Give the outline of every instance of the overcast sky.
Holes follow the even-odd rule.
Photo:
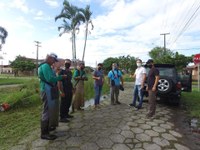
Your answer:
[[[100,62],[109,57],[114,57],[132,55],[130,56],[138,57],[145,61],[149,58],[148,53],[154,46],[163,46],[164,36],[159,34],[166,33],[171,33],[166,36],[166,46],[175,52],[176,51],[187,56],[198,53],[200,53],[200,0],[68,0],[72,4],[83,8],[89,4],[92,12],[93,12],[92,17],[94,28],[88,36],[85,58],[86,65],[95,66],[96,63]],[[19,55],[34,58],[36,58],[36,47],[34,41],[41,41],[41,46],[39,49],[39,59],[45,58],[46,54],[53,52],[57,54],[59,58],[72,58],[72,54],[70,38],[70,34],[65,34],[60,38],[58,28],[63,22],[59,21],[55,22],[55,17],[61,12],[63,0],[0,0],[0,26],[4,27],[8,32],[8,36],[0,54],[3,55],[4,59],[3,63],[7,64],[9,60],[13,60]],[[84,26],[81,26],[81,30],[77,36],[77,58],[81,59],[82,57],[84,41]]]

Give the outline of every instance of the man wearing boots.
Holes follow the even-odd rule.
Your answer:
[[[69,109],[71,105],[72,101],[73,91],[73,86],[71,81],[72,79],[72,73],[70,69],[71,63],[72,62],[68,59],[66,59],[65,64],[65,70],[61,70],[59,74],[60,75],[66,75],[67,77],[67,78],[63,80],[58,82],[58,85],[60,93],[61,98],[60,109],[60,122],[64,122],[65,123],[70,121],[66,118],[73,118],[73,116],[69,114]]]
[[[60,76],[62,75],[57,76],[52,68],[52,65],[59,60],[57,60],[57,55],[53,53],[52,53],[48,55],[47,56],[45,62],[40,65],[38,69],[38,76],[40,79],[40,95],[43,102],[43,108],[41,120],[41,139],[52,140],[56,139],[57,138],[56,135],[53,135],[49,133],[50,131],[50,127],[52,127],[52,123],[54,125],[58,125],[58,121],[57,120],[58,116],[56,114],[55,116],[57,109],[56,102],[58,102],[59,96],[60,95],[56,94],[58,90],[57,85],[56,86],[57,81],[61,80],[66,78],[66,75]]]

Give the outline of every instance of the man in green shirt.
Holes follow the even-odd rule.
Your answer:
[[[61,80],[67,77],[65,76],[67,75],[60,76],[56,76],[55,72],[52,68],[52,66],[57,60],[58,62],[57,55],[53,53],[52,53],[48,55],[47,54],[46,61],[39,66],[38,71],[38,76],[40,79],[40,95],[43,102],[43,108],[41,120],[41,138],[44,139],[49,140],[53,140],[57,138],[56,135],[49,134],[50,128],[50,127],[54,127],[58,126],[58,119],[58,115],[55,114],[59,112],[56,107],[58,103],[59,95],[55,94],[57,90],[56,91],[52,91],[52,89],[57,89],[57,81]]]

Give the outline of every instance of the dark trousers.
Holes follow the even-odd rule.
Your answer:
[[[156,107],[156,91],[149,90],[148,93],[149,93],[149,97],[148,104],[149,102],[148,107],[148,111],[147,115],[150,116],[150,117],[155,115]]]
[[[73,93],[71,92],[65,92],[65,97],[61,97],[60,110],[60,118],[66,118],[68,116],[70,105],[71,107]]]

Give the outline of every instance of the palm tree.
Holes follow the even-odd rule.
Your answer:
[[[0,41],[1,39],[0,47],[0,51],[2,47],[2,44],[5,44],[5,39],[7,38],[8,34],[8,33],[5,28],[4,28],[0,26]]]
[[[57,21],[59,19],[63,19],[64,24],[58,28],[59,32],[62,28],[63,30],[63,32],[62,32],[58,35],[62,36],[62,34],[66,33],[70,33],[71,31],[72,49],[72,56],[73,60],[76,60],[76,41],[75,43],[76,37],[76,31],[79,30],[80,21],[84,19],[82,15],[82,14],[79,13],[79,9],[75,6],[71,5],[67,0],[64,0],[63,4],[63,8],[61,12],[58,16],[55,17],[55,21]],[[66,21],[67,19],[68,21],[68,22]]]
[[[82,12],[84,16],[84,21],[86,30],[85,28],[85,39],[83,52],[82,61],[84,61],[85,52],[87,39],[88,33],[89,32],[90,32],[88,28],[88,27],[90,23],[92,28],[91,29],[92,31],[94,27],[91,19],[92,13],[90,10],[90,6],[88,4],[85,9],[80,9],[80,12]]]

